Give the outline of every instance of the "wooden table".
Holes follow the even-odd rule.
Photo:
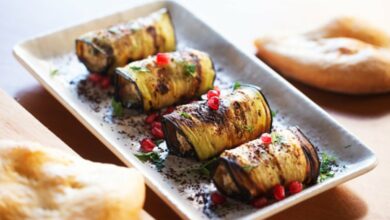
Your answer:
[[[61,2],[46,0],[35,0],[33,4],[28,0],[0,1],[0,27],[2,31],[0,38],[0,70],[1,74],[0,87],[13,97],[53,132],[82,156],[91,160],[119,164],[123,164],[50,95],[15,61],[11,54],[12,47],[19,41],[36,34],[63,26],[74,24],[87,19],[105,14],[140,3],[136,1],[118,0],[112,5],[112,1],[94,0],[69,0]],[[273,219],[354,219],[358,218],[375,219],[390,219],[390,160],[386,157],[390,152],[390,94],[373,96],[346,96],[323,92],[294,82],[299,89],[327,111],[349,130],[356,135],[376,152],[379,160],[379,166],[368,174],[335,188],[287,210],[271,218]],[[252,41],[256,36],[276,30],[291,32],[303,31],[326,21],[333,16],[345,14],[358,16],[374,23],[390,33],[390,12],[390,0],[299,0],[291,1],[279,0],[237,1],[229,0],[214,2],[202,0],[186,2],[195,12],[234,43],[249,53],[253,53]],[[148,189],[145,210],[158,219],[178,219],[177,215],[152,192]]]

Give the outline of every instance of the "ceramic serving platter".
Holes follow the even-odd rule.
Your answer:
[[[376,159],[372,151],[342,127],[324,111],[267,66],[253,56],[246,54],[236,47],[181,5],[170,1],[162,1],[140,6],[57,31],[29,39],[15,46],[14,55],[48,91],[66,107],[71,113],[128,166],[134,166],[143,173],[149,186],[183,218],[192,219],[224,218],[231,219],[240,218],[244,219],[265,218],[351,179],[367,172],[375,167]],[[288,197],[282,201],[273,203],[261,209],[256,209],[247,204],[240,203],[229,199],[223,206],[212,206],[209,195],[215,188],[209,179],[196,172],[199,162],[168,155],[164,142],[156,149],[164,161],[164,167],[157,166],[153,163],[140,161],[134,154],[139,153],[139,140],[150,134],[144,123],[145,114],[129,110],[121,117],[113,116],[111,107],[112,89],[102,89],[92,85],[87,79],[87,71],[74,54],[74,42],[77,37],[86,32],[98,29],[146,15],[161,8],[168,8],[173,21],[179,48],[190,47],[207,52],[213,58],[217,72],[216,84],[225,91],[230,90],[233,82],[251,83],[261,87],[270,104],[272,110],[276,113],[274,126],[299,126],[320,151],[335,158],[338,164],[333,177],[307,188],[300,193]]]

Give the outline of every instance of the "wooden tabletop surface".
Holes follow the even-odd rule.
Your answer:
[[[50,30],[73,24],[138,4],[141,1],[115,0],[117,1],[89,0],[80,1],[74,0],[61,1],[39,0],[32,1],[14,0],[14,1],[0,1],[0,69],[1,75],[0,88],[12,96],[34,116],[83,157],[94,161],[107,162],[121,165],[123,164],[58,102],[40,86],[34,78],[16,62],[11,53],[13,47],[16,43],[29,37]],[[327,111],[337,120],[375,151],[380,164],[371,172],[275,215],[272,219],[390,219],[390,161],[387,157],[390,152],[390,94],[370,96],[348,96],[324,92],[293,82],[302,92]],[[278,0],[238,1],[228,0],[216,2],[202,0],[185,2],[193,11],[230,40],[248,53],[253,53],[254,49],[252,45],[253,39],[257,36],[271,32],[296,32],[306,30],[318,25],[337,15],[354,15],[367,20],[390,33],[390,12],[390,0],[298,0],[292,1]],[[177,215],[150,190],[148,190],[145,210],[158,219],[178,219]]]

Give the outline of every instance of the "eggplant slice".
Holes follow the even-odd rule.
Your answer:
[[[244,144],[234,149],[224,151],[213,166],[212,177],[214,183],[219,191],[226,195],[239,200],[248,201],[256,197],[268,194],[276,184],[286,185],[293,181],[298,181],[304,184],[309,185],[316,183],[320,170],[320,161],[316,149],[305,136],[300,129],[296,127],[292,127],[287,129],[282,129],[276,130],[271,133],[272,139],[272,144],[264,144],[260,138]]]
[[[176,43],[174,30],[169,13],[166,9],[162,9],[149,15],[149,16],[125,23],[120,24],[104,29],[87,33],[76,39],[76,53],[79,59],[87,68],[90,72],[110,75],[114,73],[116,67],[123,66],[132,61],[142,59],[159,52],[168,52],[176,50]]]
[[[219,154],[225,150],[247,142],[256,138],[262,133],[270,131],[272,122],[271,110],[265,98],[258,87],[250,85],[244,85],[225,96],[220,98],[220,105],[218,110],[211,110],[207,105],[207,101],[200,101],[177,107],[175,111],[170,114],[163,116],[162,123],[163,128],[167,145],[171,153],[184,157],[195,157],[200,160],[206,160]]]
[[[211,58],[205,53],[191,49],[169,53],[166,54],[171,58],[168,64],[161,67],[156,64],[156,57],[154,56],[148,58],[140,61],[133,62],[126,66],[121,68],[117,68],[115,79],[115,96],[118,101],[121,101],[122,105],[129,108],[141,108],[145,111],[157,110],[174,104],[181,103],[200,96],[209,90],[212,89],[216,74]]]

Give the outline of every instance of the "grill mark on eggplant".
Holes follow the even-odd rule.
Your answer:
[[[155,49],[155,52],[159,51],[159,46],[157,36],[156,28],[153,26],[149,26],[146,30],[147,33],[151,36],[153,40],[153,44]]]

